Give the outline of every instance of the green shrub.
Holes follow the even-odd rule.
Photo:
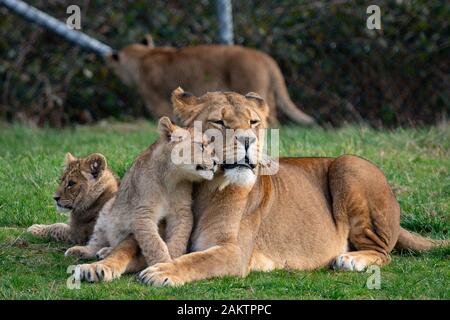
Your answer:
[[[366,121],[372,124],[389,126],[422,123],[433,123],[450,113],[450,76],[449,28],[450,4],[444,1],[375,1],[381,8],[382,30],[367,30],[367,1],[299,1],[291,0],[275,1],[262,0],[258,1],[234,1],[235,43],[259,49],[273,56],[280,65],[294,102],[323,123],[339,124],[345,121]],[[0,12],[0,117],[9,120],[33,121],[41,125],[61,126],[73,122],[85,123],[107,117],[122,118],[145,116],[143,103],[134,90],[123,86],[101,61],[92,54],[85,53],[54,35],[25,21],[2,8]],[[216,42],[218,33],[213,4],[208,1],[110,1],[39,0],[28,2],[62,20],[66,20],[66,6],[77,3],[82,9],[82,31],[117,48],[142,39],[145,34],[151,33],[157,45],[182,46]]]

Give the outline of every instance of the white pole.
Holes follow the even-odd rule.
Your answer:
[[[219,22],[219,33],[220,43],[225,44],[231,45],[234,43],[233,28],[232,9],[232,5],[231,0],[216,0],[216,10]]]

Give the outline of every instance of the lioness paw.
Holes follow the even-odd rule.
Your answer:
[[[347,253],[345,253],[340,255],[335,258],[331,265],[334,270],[356,271],[360,272],[365,270],[368,266],[366,263],[366,260],[362,257],[355,256],[351,254]]]
[[[144,284],[156,286],[178,286],[184,283],[182,279],[178,276],[175,270],[175,265],[172,263],[160,263],[149,267],[140,272],[138,276],[139,281]]]
[[[105,247],[101,249],[96,253],[96,258],[99,260],[101,260],[105,258],[109,255],[112,250],[112,248],[110,247]]]
[[[91,264],[87,264],[77,265],[75,269],[75,280],[85,281],[93,283],[94,282],[98,282],[103,281],[107,282],[119,277],[120,275],[115,275],[114,269],[104,264],[98,263],[93,263]]]
[[[45,225],[39,224],[35,224],[31,226],[27,229],[27,232],[33,235],[38,236],[46,236],[46,232],[47,226]]]

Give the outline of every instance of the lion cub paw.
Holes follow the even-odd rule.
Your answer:
[[[107,257],[111,252],[112,251],[112,247],[105,247],[101,249],[96,253],[96,258],[99,260],[101,260]]]
[[[148,267],[139,273],[138,278],[139,281],[144,284],[156,286],[178,286],[184,283],[182,279],[177,276],[176,268],[173,263],[159,263],[152,266]]]
[[[75,280],[85,281],[93,283],[94,282],[98,282],[103,281],[107,282],[120,277],[120,274],[116,274],[113,268],[101,263],[94,263],[90,264],[85,264],[77,265],[75,269]]]
[[[47,227],[46,225],[38,224],[34,224],[27,229],[27,232],[33,235],[38,236],[46,236],[47,234]]]
[[[67,257],[71,256],[80,258],[81,259],[91,259],[95,256],[94,255],[87,247],[83,246],[75,246],[70,248],[63,254]]]
[[[357,256],[347,253],[345,253],[340,255],[335,258],[331,265],[334,270],[356,271],[360,272],[365,270],[368,267],[366,259],[362,257]]]

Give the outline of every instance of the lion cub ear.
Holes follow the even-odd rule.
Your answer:
[[[73,156],[69,151],[67,154],[66,152],[65,159],[64,163],[66,167],[67,166],[71,163],[77,160],[77,158]]]
[[[185,130],[173,124],[169,118],[165,116],[159,119],[158,129],[160,133],[160,137],[166,141],[175,142],[179,142],[186,138],[189,133]]]
[[[166,141],[170,141],[172,133],[175,131],[176,127],[167,116],[164,116],[160,118],[158,125],[158,130],[160,134],[160,137],[165,139]]]
[[[82,171],[84,176],[89,179],[90,178],[95,179],[99,178],[107,167],[107,163],[106,159],[103,155],[98,153],[94,153],[94,154],[89,155],[85,160]]]
[[[148,35],[146,35],[144,39],[141,41],[141,45],[142,44],[150,48],[154,48],[155,47],[153,38],[152,37],[149,33]]]

